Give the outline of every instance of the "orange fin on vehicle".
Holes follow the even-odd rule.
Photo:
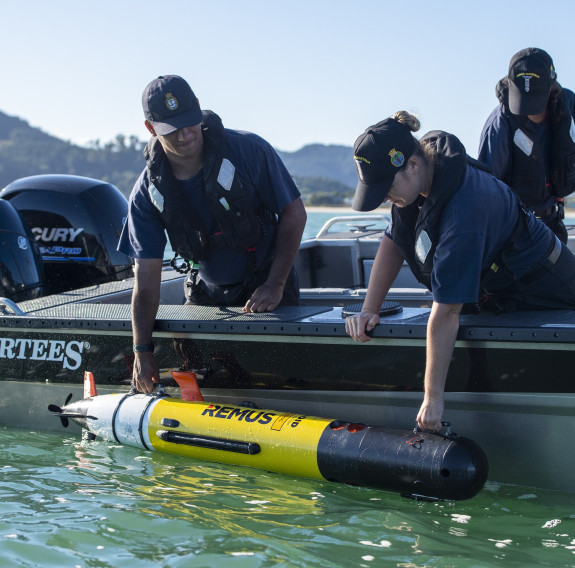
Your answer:
[[[84,398],[94,397],[97,396],[97,391],[95,383],[95,378],[92,372],[89,371],[85,371],[84,376]]]
[[[197,382],[196,373],[189,371],[171,371],[171,375],[178,384],[181,390],[182,396],[181,395],[182,400],[191,401],[204,401],[203,397],[201,393]]]

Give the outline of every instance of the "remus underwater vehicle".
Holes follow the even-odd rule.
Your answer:
[[[185,456],[208,461],[253,467],[284,474],[398,492],[405,496],[428,499],[461,500],[472,498],[484,487],[488,472],[487,458],[482,449],[472,440],[452,434],[443,435],[409,430],[399,430],[258,408],[206,402],[202,398],[193,373],[171,372],[182,388],[183,399],[174,398],[165,394],[163,388],[151,395],[130,392],[97,396],[91,373],[86,373],[85,399],[75,402],[66,401],[63,408],[50,404],[49,409],[62,419],[64,426],[70,418],[96,437],[140,448]]]

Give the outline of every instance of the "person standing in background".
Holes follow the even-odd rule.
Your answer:
[[[511,59],[507,76],[499,81],[496,87],[496,94],[500,103],[487,119],[481,134],[478,159],[489,167],[493,174],[512,188],[528,208],[547,225],[563,242],[567,243],[567,232],[563,222],[564,214],[563,198],[575,191],[575,126],[573,120],[575,113],[575,94],[558,83],[556,71],[552,59],[547,52],[538,48],[526,48],[515,54]]]

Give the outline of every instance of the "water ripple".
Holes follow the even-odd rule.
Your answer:
[[[225,568],[294,567],[310,568],[395,566],[410,567],[575,566],[575,495],[489,483],[478,496],[467,502],[417,502],[388,493],[203,462],[99,442],[84,444],[75,437],[64,437],[59,434],[0,428],[0,527],[0,552],[4,566],[95,568],[126,566],[133,568],[181,568],[216,566]]]

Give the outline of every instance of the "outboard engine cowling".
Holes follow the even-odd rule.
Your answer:
[[[10,201],[28,225],[38,244],[44,265],[44,294],[51,294],[86,287],[100,283],[123,279],[132,275],[132,261],[116,249],[128,208],[127,200],[115,186],[99,180],[79,176],[65,175],[38,175],[19,179],[11,183],[0,193],[0,197]]]
[[[14,207],[7,201],[0,198],[0,296],[5,297],[15,302],[25,301],[36,298],[42,295],[42,263],[38,246],[29,230]]]

